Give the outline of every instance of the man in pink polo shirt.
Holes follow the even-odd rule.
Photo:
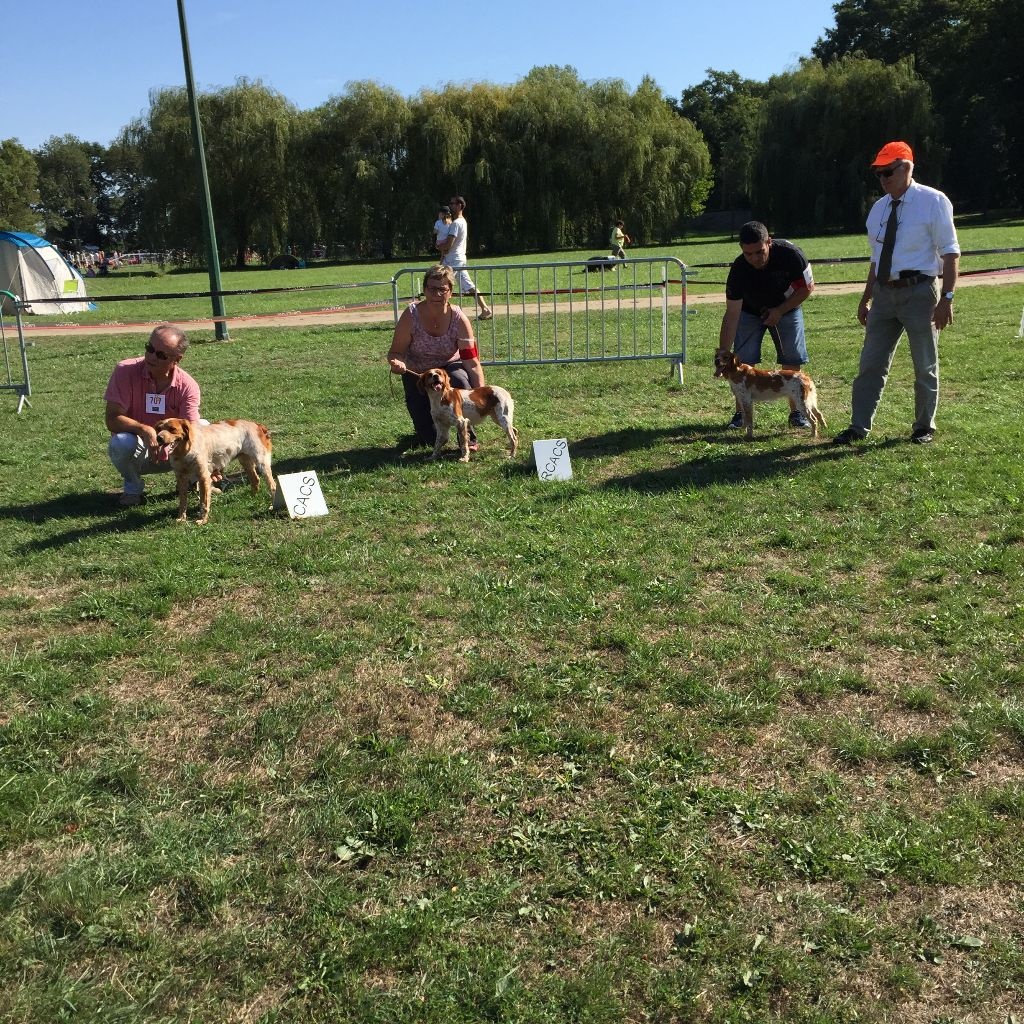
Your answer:
[[[169,470],[169,462],[157,443],[155,425],[166,417],[178,417],[194,422],[199,421],[200,390],[196,380],[178,366],[190,344],[183,331],[168,323],[155,327],[146,343],[144,356],[124,360],[116,366],[104,395],[106,403],[105,423],[111,434],[108,450],[112,462],[125,481],[119,504],[126,507],[142,504],[144,488],[142,474]]]

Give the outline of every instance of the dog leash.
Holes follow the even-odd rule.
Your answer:
[[[394,380],[395,376],[401,376],[410,375],[418,378],[419,374],[406,368],[401,374],[394,374],[389,370],[387,374],[389,382],[389,391],[391,399],[395,397],[394,384]]]

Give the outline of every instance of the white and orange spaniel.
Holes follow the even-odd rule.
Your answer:
[[[787,399],[792,399],[797,409],[810,420],[813,438],[818,436],[819,426],[827,427],[827,422],[818,408],[816,389],[813,381],[805,372],[782,369],[772,371],[760,370],[737,360],[735,353],[718,350],[715,354],[715,377],[727,378],[741,410],[747,440],[753,439],[753,403]]]
[[[269,433],[263,425],[248,420],[226,420],[205,424],[170,417],[156,424],[157,440],[166,453],[175,472],[179,499],[178,522],[186,522],[189,493],[194,483],[199,482],[200,506],[197,525],[205,524],[209,517],[212,477],[222,472],[231,461],[237,458],[245,473],[254,495],[258,493],[260,477],[265,481],[273,499],[277,487],[272,474],[272,447]]]
[[[487,385],[470,390],[453,388],[448,373],[443,369],[432,369],[419,374],[418,389],[429,397],[436,438],[432,459],[437,459],[448,441],[452,427],[456,428],[461,462],[469,462],[469,427],[478,425],[486,418],[490,418],[502,428],[508,438],[511,458],[515,456],[518,444],[518,432],[513,422],[515,402],[509,392],[501,387]]]

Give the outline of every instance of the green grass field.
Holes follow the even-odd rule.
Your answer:
[[[1024,704],[1024,512],[1021,483],[1024,285],[961,290],[953,328],[942,335],[943,388],[936,444],[911,446],[912,376],[903,344],[870,441],[850,451],[787,429],[782,405],[760,409],[754,443],[725,430],[732,396],[709,368],[722,310],[695,306],[685,384],[659,363],[490,369],[515,394],[524,454],[509,463],[494,425],[481,427],[482,450],[469,466],[394,448],[409,426],[398,388],[385,372],[386,326],[241,331],[227,344],[193,344],[185,364],[204,386],[204,415],[254,417],[273,428],[277,472],[317,469],[332,514],[300,524],[276,516],[239,486],[216,498],[208,527],[175,524],[172,478],[150,478],[144,507],[117,511],[100,396],[114,362],[141,349],[141,336],[41,337],[31,351],[33,407],[17,417],[12,396],[0,394],[0,1013],[2,1021],[165,1022],[728,1022],[958,1024],[1022,1020],[1024,977]],[[831,435],[846,425],[860,339],[855,296],[814,296],[807,305],[812,367]],[[533,438],[568,437],[575,480],[543,485],[528,459]]]
[[[376,303],[390,308],[392,276],[404,266],[426,266],[430,260],[427,254],[403,264],[315,265],[299,271],[271,271],[259,269],[221,272],[223,290],[248,292],[224,298],[227,315],[244,316]],[[154,268],[124,268],[105,278],[87,279],[88,295],[99,299],[96,311],[26,318],[26,323],[62,323],[95,324],[152,322],[163,319],[183,321],[211,316],[210,298],[166,298],[189,293],[208,294],[210,285],[208,273],[163,273]],[[866,257],[864,237],[858,234],[795,240],[815,262],[815,277],[818,282],[864,281],[867,263],[828,264],[819,261],[831,258]],[[630,248],[631,257],[672,256],[689,265],[730,262],[738,253],[737,241],[704,235],[679,246]],[[1010,248],[1021,245],[1024,221],[1014,220],[983,226],[962,225],[958,231],[963,250]],[[578,260],[600,252],[601,248],[573,253],[550,253],[476,260],[475,265],[485,264],[499,267],[523,263],[545,263]],[[1024,253],[994,253],[964,258],[963,271],[990,269],[1024,265]],[[690,287],[694,294],[722,291],[727,271],[723,268],[696,269]],[[553,283],[561,287],[598,287],[598,280],[562,269]],[[477,274],[477,284],[484,290],[505,288],[503,273]],[[120,299],[127,296],[155,296],[151,299]],[[259,292],[272,289],[309,289],[303,290]]]

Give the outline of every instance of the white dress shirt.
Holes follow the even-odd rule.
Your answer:
[[[913,181],[900,200],[897,210],[898,226],[893,254],[890,279],[898,278],[901,271],[917,271],[923,274],[938,277],[941,272],[941,258],[945,255],[961,253],[953,220],[953,208],[948,198],[941,192]],[[872,263],[877,269],[892,201],[886,194],[876,201],[868,215],[866,225],[872,253]]]

